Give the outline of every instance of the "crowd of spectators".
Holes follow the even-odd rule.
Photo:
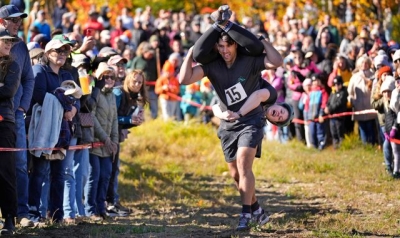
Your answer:
[[[0,9],[0,22],[6,30],[19,29],[20,41],[14,45],[11,54],[21,67],[21,85],[14,104],[18,148],[30,148],[29,152],[16,152],[16,187],[18,198],[17,222],[20,226],[31,227],[44,219],[51,219],[56,222],[74,223],[84,217],[98,222],[110,216],[127,216],[131,210],[121,205],[118,194],[119,144],[127,138],[129,128],[141,125],[144,121],[144,108],[149,108],[151,119],[160,117],[166,121],[174,120],[189,123],[197,120],[203,123],[216,123],[210,106],[219,102],[207,77],[199,83],[186,86],[179,85],[178,78],[180,67],[187,51],[213,23],[209,14],[188,14],[184,11],[171,11],[162,9],[155,15],[150,7],[132,9],[124,8],[112,23],[108,6],[93,6],[85,23],[78,24],[75,10],[66,8],[65,0],[58,0],[54,12],[46,12],[38,1],[34,3],[29,14],[23,14],[23,6],[6,5]],[[290,102],[295,112],[295,122],[282,128],[268,123],[265,129],[265,139],[286,142],[295,138],[313,149],[324,150],[331,142],[335,149],[340,147],[346,133],[353,133],[356,129],[363,143],[382,145],[387,171],[397,179],[400,175],[398,145],[392,141],[400,138],[397,114],[399,110],[397,90],[400,86],[400,45],[391,39],[390,19],[358,27],[353,26],[354,17],[351,4],[343,7],[341,21],[349,25],[343,36],[327,14],[314,26],[310,20],[318,17],[317,9],[307,0],[304,9],[298,9],[295,3],[289,5],[281,20],[273,10],[266,12],[265,21],[255,21],[261,17],[231,15],[230,21],[240,25],[254,34],[266,36],[284,58],[284,64],[278,68],[263,71],[260,76],[274,86],[278,94],[278,102]],[[81,145],[101,141],[105,146],[88,149],[69,150],[69,146]],[[326,116],[349,112],[346,116],[330,118]],[[28,32],[23,32],[21,18],[28,27]],[[55,152],[47,148],[64,148]],[[46,19],[51,15],[51,25]]]

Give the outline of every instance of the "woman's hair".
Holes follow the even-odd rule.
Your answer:
[[[366,61],[369,64],[370,68],[372,64],[372,60],[366,55],[362,55],[362,56],[358,58],[356,62],[356,67],[354,67],[358,70],[359,70],[362,64]]]
[[[337,53],[337,49],[333,47],[328,47],[328,48],[325,53],[325,59],[328,59],[333,61],[335,58]]]
[[[8,70],[10,66],[14,60],[12,56],[11,55],[7,55],[2,57],[1,56],[0,65],[0,74],[3,78],[8,72]],[[3,79],[2,77],[1,81]]]
[[[147,91],[145,87],[145,83],[146,83],[145,77],[143,71],[139,70],[134,70],[126,76],[124,82],[123,87],[123,91],[127,92],[128,93],[130,92],[129,87],[129,85],[130,81],[134,80],[137,74],[141,76],[143,80],[142,85],[139,91],[139,93],[141,97],[141,101],[144,107],[148,102]]]
[[[145,41],[141,43],[140,43],[136,50],[136,55],[138,56],[142,56],[144,52],[144,49],[149,47],[150,45],[150,43]]]

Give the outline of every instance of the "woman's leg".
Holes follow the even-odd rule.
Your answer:
[[[88,182],[87,186],[85,190],[85,204],[86,214],[87,216],[100,215],[96,213],[96,201],[98,188],[100,173],[100,164],[99,157],[93,154],[89,154],[89,175]]]
[[[215,45],[218,41],[222,30],[218,25],[214,23],[198,40],[194,46],[193,51],[193,59],[197,62],[202,64],[206,64],[211,62],[217,58],[218,54],[217,50],[214,50]],[[264,47],[260,40],[252,33],[238,25],[229,21],[225,30],[230,37],[239,45],[238,52],[242,54],[254,56],[260,55],[264,52]]]
[[[222,31],[216,24],[212,24],[214,25],[208,29],[196,42],[193,49],[193,59],[197,62],[202,64],[206,64],[211,62],[215,60],[218,56],[218,53],[214,48]]]

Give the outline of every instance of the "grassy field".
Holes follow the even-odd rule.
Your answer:
[[[254,170],[257,180],[256,185],[259,202],[270,215],[271,221],[262,227],[255,227],[249,232],[234,232],[241,209],[240,199],[227,170],[216,134],[216,129],[210,126],[195,124],[185,126],[179,123],[165,123],[158,120],[154,120],[132,129],[128,139],[123,145],[121,154],[120,195],[122,203],[134,209],[132,216],[107,221],[101,224],[85,222],[75,225],[50,225],[45,228],[24,229],[18,231],[21,237],[220,237],[392,237],[400,234],[400,204],[399,181],[388,176],[384,169],[382,152],[371,146],[363,146],[356,137],[346,138],[342,148],[338,150],[328,148],[321,152],[306,147],[296,142],[291,142],[285,145],[270,141],[263,143],[262,157],[254,162]]]

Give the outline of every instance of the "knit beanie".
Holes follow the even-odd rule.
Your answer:
[[[391,75],[392,71],[391,67],[387,66],[384,66],[380,68],[378,72],[378,79],[377,77],[378,81],[381,77],[383,73],[390,73]]]
[[[390,91],[390,92],[394,90],[395,88],[395,81],[393,76],[387,76],[383,82],[380,88],[380,92],[381,94],[385,91]]]

